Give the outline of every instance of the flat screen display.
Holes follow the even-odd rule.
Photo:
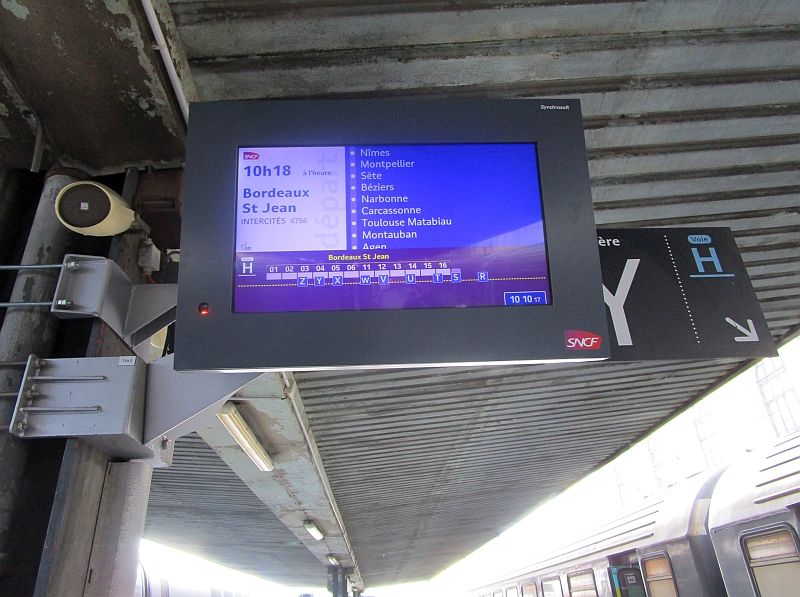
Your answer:
[[[574,361],[608,358],[607,328],[583,124],[578,100],[432,99],[389,98],[336,100],[284,100],[192,103],[188,137],[181,237],[181,261],[175,339],[175,370],[273,371]]]
[[[242,147],[238,149],[233,313],[248,313],[505,306],[524,307],[552,304],[536,143],[461,143],[449,144],[320,146],[312,147]]]

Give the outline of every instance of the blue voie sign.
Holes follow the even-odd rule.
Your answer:
[[[775,346],[732,234],[729,228],[675,229],[598,229],[598,240],[609,329],[611,333],[611,360],[624,361],[736,357],[776,356]]]

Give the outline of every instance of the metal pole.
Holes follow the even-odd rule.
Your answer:
[[[36,544],[39,538],[28,537],[27,541],[21,542],[14,535],[14,527],[19,525],[20,511],[26,498],[26,464],[31,443],[10,434],[8,428],[14,404],[14,400],[0,400],[0,495],[4,497],[0,502],[0,593],[23,595],[29,592],[21,589],[30,583],[29,575],[33,574],[34,582],[36,571],[23,569],[37,549],[40,554],[42,546]],[[14,306],[7,311],[0,335],[0,392],[8,392],[19,388],[22,371],[17,367],[1,364],[24,360],[32,353],[48,356],[54,343],[56,330],[55,321],[46,309]],[[72,233],[59,223],[54,210],[55,199],[60,190],[77,179],[64,175],[53,175],[46,179],[32,227],[26,245],[21,265],[56,265],[61,262]],[[58,268],[21,270],[17,276],[11,298],[12,302],[34,303],[52,299],[58,276]],[[47,512],[42,515],[46,521],[51,504],[40,504]]]
[[[41,302],[6,302],[0,303],[0,308],[16,308],[27,307],[31,308],[40,307],[48,307],[52,306],[52,301],[43,301]]]
[[[61,269],[63,264],[59,263],[59,264],[30,265],[10,265],[0,266],[0,271],[12,270],[26,270],[49,269]]]
[[[327,568],[329,576],[328,587],[332,597],[341,597],[340,594],[339,567],[337,566],[328,566]]]

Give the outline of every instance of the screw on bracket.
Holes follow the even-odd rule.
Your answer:
[[[18,421],[15,427],[16,431],[19,436],[24,436],[25,432],[28,427],[28,413],[23,412],[22,420]]]

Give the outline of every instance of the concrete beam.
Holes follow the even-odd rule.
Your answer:
[[[93,543],[95,524],[100,503],[108,457],[101,451],[79,440],[67,440],[46,539],[33,594],[34,597],[82,597]]]
[[[656,172],[660,173],[667,172],[676,173],[693,170],[780,164],[795,162],[800,154],[800,144],[761,147],[676,153],[657,155],[612,157],[594,159],[589,161],[590,177],[595,178],[610,176],[632,176]]]
[[[21,95],[10,75],[0,62],[0,165],[10,168],[30,168],[33,158],[35,141],[38,124],[27,103]]]
[[[196,83],[202,96],[208,99],[247,99],[273,97],[355,95],[360,93],[405,94],[448,89],[452,91],[482,86],[509,94],[517,84],[529,85],[532,92],[551,94],[550,86],[555,86],[564,94],[573,95],[576,89],[569,90],[571,80],[580,89],[588,89],[607,78],[623,77],[627,81],[638,78],[664,78],[676,85],[687,79],[718,76],[717,83],[726,83],[740,75],[757,73],[763,79],[770,70],[783,69],[796,73],[799,53],[795,30],[787,29],[781,32],[754,32],[750,35],[715,37],[712,33],[695,39],[686,36],[659,43],[655,35],[620,39],[617,47],[601,35],[577,43],[574,39],[521,41],[487,47],[459,47],[371,48],[338,52],[333,54],[245,56],[220,60],[190,60]]]
[[[651,88],[644,94],[641,89],[623,89],[612,91],[602,91],[567,94],[560,94],[556,97],[580,97],[583,117],[615,115],[646,115],[654,112],[679,114],[686,111],[699,110],[713,108],[720,111],[749,106],[773,106],[785,104],[796,104],[800,95],[800,81],[792,80],[762,81],[754,82],[703,84],[680,87]],[[624,120],[618,120],[616,124],[622,124]]]
[[[354,567],[353,583],[364,588],[338,509],[303,409],[302,402],[291,374],[287,374],[289,389],[280,374],[268,372],[237,391],[231,399],[239,405],[239,411],[274,461],[275,471],[261,472],[239,446],[218,420],[198,430],[199,435],[208,443],[253,492],[292,532],[323,565],[329,565],[327,555],[334,554],[342,566]],[[312,520],[323,534],[322,540],[314,540],[304,526],[305,520]]]
[[[127,167],[151,164],[158,167],[179,166],[185,151],[185,124],[176,103],[139,0],[120,0],[105,2],[27,0],[23,2],[4,2],[0,8],[0,52],[15,87],[44,127],[46,141],[63,165],[79,168],[94,175],[122,171]],[[0,158],[13,144],[31,144],[30,133],[9,139],[0,134]],[[15,106],[7,106],[9,112],[19,111]]]
[[[252,2],[228,2],[217,7],[204,5],[200,12],[194,3],[173,3],[173,11],[190,58],[242,56],[313,50],[321,51],[357,47],[381,47],[562,37],[638,32],[679,32],[691,30],[777,26],[800,22],[798,12],[788,3],[778,0],[761,1],[757,10],[746,0],[696,0],[681,3],[679,11],[663,3],[619,2],[524,6],[527,2],[502,3],[502,8],[483,2],[408,2],[413,8],[404,8],[395,2],[374,2],[354,4],[349,8],[320,6],[315,3],[282,3],[270,3],[255,7]]]
[[[591,188],[595,209],[602,209],[615,204],[623,206],[625,202],[642,201],[665,202],[676,202],[684,197],[688,200],[695,198],[699,199],[703,196],[717,200],[725,199],[728,193],[731,199],[746,196],[750,199],[775,195],[796,194],[800,191],[800,178],[797,173],[800,167],[785,171],[728,176],[715,176],[675,179],[652,182],[610,184]],[[760,202],[759,209],[766,205]]]
[[[634,127],[610,127],[602,129],[585,131],[587,150],[602,148],[662,145],[690,142],[722,140],[753,137],[765,137],[800,133],[800,115],[753,118],[685,123],[645,125]]]
[[[200,100],[192,75],[180,36],[178,32],[168,0],[151,0],[153,7],[162,30],[175,69],[180,80],[181,86],[187,102],[191,102]]]
[[[751,219],[736,226],[734,221],[740,218],[744,220],[750,217],[774,215],[772,226],[797,225],[800,219],[796,209],[800,202],[800,195],[794,194],[773,196],[759,199],[755,193],[749,196],[717,201],[678,202],[650,203],[644,202],[637,205],[616,205],[612,202],[602,209],[595,207],[595,220],[598,225],[609,225],[622,222],[629,226],[636,222],[641,226],[671,226],[683,223],[687,225],[693,221],[701,221],[705,225],[717,225],[740,229],[752,228],[756,225]]]
[[[104,481],[88,572],[82,597],[105,597],[133,595],[139,558],[139,545],[144,527],[152,472],[151,464],[143,462],[119,462],[109,464]]]

